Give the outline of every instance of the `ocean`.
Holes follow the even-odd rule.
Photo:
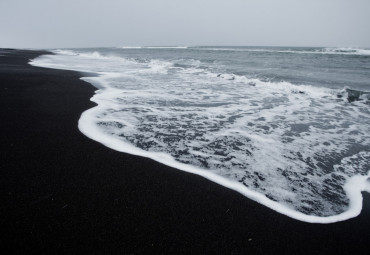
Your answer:
[[[234,190],[278,212],[302,221],[316,223],[328,223],[345,220],[357,216],[362,208],[362,191],[370,192],[370,49],[350,48],[246,47],[179,47],[134,47],[67,49],[55,49],[53,55],[43,55],[29,62],[35,66],[79,71],[87,74],[82,79],[97,87],[95,95],[90,99],[98,105],[82,113],[78,125],[81,132],[90,138],[114,150],[147,157],[180,170],[196,174]]]

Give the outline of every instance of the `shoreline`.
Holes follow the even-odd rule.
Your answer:
[[[166,253],[245,253],[268,254],[291,253],[359,253],[368,249],[370,225],[370,194],[363,193],[364,201],[363,210],[358,217],[341,222],[324,225],[305,223],[284,216],[233,191],[198,176],[179,171],[149,159],[114,151],[84,136],[76,127],[82,112],[96,105],[90,101],[95,89],[92,85],[79,79],[82,75],[77,72],[33,67],[27,61],[47,51],[0,50],[0,73],[1,109],[2,152],[5,156],[2,163],[3,175],[0,186],[3,196],[1,208],[1,228],[6,237],[0,241],[3,251],[50,253],[108,253],[112,252],[133,253],[161,252]]]

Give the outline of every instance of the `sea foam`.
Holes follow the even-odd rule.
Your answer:
[[[304,85],[298,86],[288,82],[270,82],[231,73],[218,73],[204,67],[200,59],[174,59],[170,60],[125,58],[118,56],[102,54],[96,51],[79,53],[72,51],[58,51],[56,55],[45,55],[31,61],[31,65],[98,73],[97,77],[82,78],[99,88],[91,99],[98,106],[83,112],[77,127],[87,136],[115,150],[146,157],[181,170],[199,175],[234,190],[278,212],[299,220],[316,223],[327,223],[345,220],[358,215],[362,207],[361,191],[369,191],[370,149],[369,125],[370,111],[365,101],[348,102],[341,91]]]

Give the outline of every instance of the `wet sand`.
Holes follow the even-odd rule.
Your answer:
[[[277,213],[237,193],[200,177],[171,168],[148,159],[117,152],[89,139],[78,131],[77,122],[83,111],[94,106],[89,100],[94,92],[94,87],[78,78],[82,75],[76,72],[39,68],[28,65],[29,60],[47,51],[0,50],[0,128],[1,132],[0,225],[2,236],[0,243],[2,254],[17,253],[65,253],[69,254],[80,253],[115,253],[130,254],[163,253],[266,254],[361,254],[368,252],[370,241],[370,195],[365,192],[363,212],[358,217],[342,222],[331,224],[311,224],[298,221]]]

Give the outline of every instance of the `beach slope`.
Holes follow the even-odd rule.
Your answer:
[[[29,60],[49,52],[2,49],[0,53],[0,129],[1,133],[0,224],[2,235],[0,242],[2,254],[17,253],[72,253],[166,253],[271,254],[359,254],[367,251],[370,240],[370,194],[364,194],[363,212],[356,218],[333,224],[309,224],[288,218],[254,202],[233,191],[211,182],[201,177],[185,173],[158,163],[152,160],[114,151],[84,136],[76,127],[82,112],[94,106],[89,100],[94,94],[94,87],[79,79],[82,75],[76,72],[33,67],[28,64]]]

